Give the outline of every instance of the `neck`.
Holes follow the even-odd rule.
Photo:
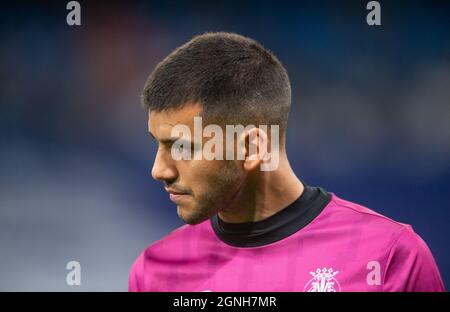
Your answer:
[[[273,171],[256,171],[249,174],[245,185],[240,192],[228,206],[228,207],[218,213],[221,220],[231,223],[256,222],[267,218],[286,207],[293,202],[302,194],[304,187],[293,171],[285,154],[282,158],[280,154],[280,161],[278,169]]]

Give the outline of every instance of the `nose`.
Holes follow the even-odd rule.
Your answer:
[[[177,179],[178,173],[174,165],[174,161],[171,157],[170,153],[160,148],[159,148],[156,154],[153,166],[151,172],[152,177],[156,180],[169,182]]]

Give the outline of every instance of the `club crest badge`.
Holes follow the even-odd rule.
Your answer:
[[[331,268],[327,269],[328,268],[321,268],[323,269],[318,268],[315,272],[309,272],[313,277],[305,286],[303,292],[340,292],[341,288],[339,283],[336,278],[336,276],[340,271],[335,271]]]

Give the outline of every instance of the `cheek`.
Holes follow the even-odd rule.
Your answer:
[[[182,185],[187,186],[191,188],[199,182],[207,171],[207,167],[200,161],[191,160],[183,161],[177,161],[176,165],[180,178],[180,182]]]
[[[202,192],[206,189],[209,189],[213,183],[216,183],[218,178],[220,178],[220,174],[222,171],[222,166],[221,161],[217,161],[213,160],[212,161],[204,160],[193,160],[183,164],[180,168],[180,174],[182,178],[183,184],[191,188],[195,193]]]

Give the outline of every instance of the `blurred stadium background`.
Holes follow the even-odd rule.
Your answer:
[[[159,60],[194,35],[209,31],[231,31],[255,38],[277,55],[287,68],[292,82],[293,104],[288,133],[288,150],[292,164],[300,177],[310,185],[319,185],[343,198],[360,203],[399,221],[411,224],[426,241],[434,254],[446,286],[450,285],[449,253],[450,133],[450,4],[443,1],[382,1],[382,27],[369,27],[366,23],[366,1],[304,1],[285,3],[263,1],[182,3],[178,2],[105,2],[82,1],[82,27],[69,27],[66,23],[66,2],[17,2],[1,5],[0,17],[0,290],[37,291],[121,291],[127,289],[128,271],[135,258],[146,246],[182,224],[161,185],[151,180],[150,173],[155,146],[147,134],[146,114],[140,107],[139,98],[145,79]],[[77,259],[82,265],[81,287],[66,286],[66,262]]]

